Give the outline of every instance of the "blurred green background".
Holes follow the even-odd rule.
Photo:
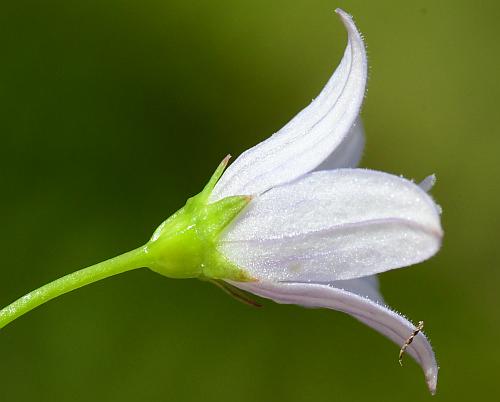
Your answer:
[[[342,55],[347,36],[333,11],[338,6],[353,14],[367,41],[370,66],[369,90],[363,112],[368,138],[363,166],[420,179],[435,171],[439,181],[432,193],[444,209],[445,244],[437,257],[411,269],[382,274],[382,289],[388,303],[417,322],[424,319],[441,367],[437,399],[447,401],[492,400],[499,394],[498,369],[500,363],[499,270],[499,160],[499,2],[458,0],[438,1],[218,1],[154,0],[28,1],[4,2],[0,14],[0,129],[1,227],[0,305],[5,305],[22,294],[61,275],[144,244],[157,225],[201,189],[220,160],[229,152],[236,155],[276,131],[319,92]],[[421,401],[429,398],[420,369],[410,358],[402,369],[397,363],[398,347],[350,317],[334,311],[305,309],[266,302],[264,309],[252,309],[234,301],[213,286],[194,280],[169,280],[143,269],[107,280],[64,296],[23,317],[0,332],[0,393],[2,401],[270,401]]]

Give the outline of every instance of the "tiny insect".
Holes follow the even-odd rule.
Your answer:
[[[424,326],[424,322],[423,321],[419,321],[419,322],[415,329],[411,335],[405,342],[401,348],[399,354],[399,363],[402,367],[402,362],[403,356],[406,350],[413,340],[418,333],[423,330]]]

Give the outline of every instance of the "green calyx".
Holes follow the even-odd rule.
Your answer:
[[[209,203],[209,197],[226,166],[229,159],[229,155],[221,163],[202,192],[187,200],[186,205],[162,223],[156,230],[151,239],[144,247],[144,251],[147,255],[148,267],[154,271],[171,278],[197,278],[205,280],[224,279],[239,281],[246,281],[253,280],[244,271],[227,260],[217,249],[217,242],[221,233],[236,217],[245,207],[252,198],[248,196],[232,196],[213,203]]]

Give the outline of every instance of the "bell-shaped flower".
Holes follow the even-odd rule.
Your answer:
[[[360,159],[364,143],[363,128],[358,116],[364,95],[367,76],[367,64],[364,43],[350,16],[341,10],[336,10],[348,31],[348,43],[340,65],[318,97],[279,131],[266,140],[243,153],[223,174],[209,198],[213,202],[235,195],[248,195],[252,197],[247,207],[227,226],[218,239],[217,248],[229,261],[242,269],[251,277],[251,281],[228,281],[233,286],[280,303],[329,308],[345,312],[385,335],[399,345],[403,345],[416,328],[412,323],[386,306],[379,292],[375,274],[421,262],[436,253],[440,247],[442,232],[438,207],[424,189],[431,188],[432,176],[419,186],[401,177],[371,170],[354,168]],[[406,350],[423,368],[429,389],[435,392],[438,370],[432,349],[426,337],[420,331]]]
[[[367,65],[364,44],[350,16],[341,10],[336,10],[348,31],[348,44],[340,65],[318,97],[278,132],[243,154],[224,172],[228,158],[223,161],[203,191],[187,201],[186,205],[160,225],[148,243],[132,251],[64,276],[29,293],[0,310],[0,328],[40,305],[65,293],[102,279],[137,268],[146,267],[171,278],[197,278],[213,282],[241,300],[246,298],[242,290],[282,303],[334,309],[348,313],[404,347],[422,367],[431,392],[436,391],[437,367],[432,349],[426,337],[409,321],[386,306],[378,290],[376,274],[421,262],[436,253],[440,246],[442,234],[438,207],[427,193],[435,180],[432,175],[419,185],[399,177],[375,171],[355,168],[361,156],[364,143],[363,129],[359,114],[366,87]]]

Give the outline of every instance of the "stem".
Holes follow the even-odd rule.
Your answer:
[[[67,275],[45,285],[23,296],[1,310],[0,311],[0,329],[19,317],[33,309],[61,295],[108,277],[145,266],[147,254],[143,246],[139,248],[102,262],[96,264]]]

